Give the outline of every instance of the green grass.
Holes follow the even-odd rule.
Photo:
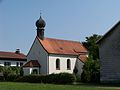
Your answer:
[[[42,84],[28,83],[23,83],[9,82],[0,82],[0,90],[117,90],[120,88],[118,87],[112,87],[108,86],[107,88],[107,86],[93,85],[84,84],[76,85],[61,85],[47,84]]]

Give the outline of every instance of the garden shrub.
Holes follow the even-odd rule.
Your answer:
[[[92,60],[94,59],[90,56],[89,56],[85,63],[83,67],[83,71],[81,75],[81,81],[84,82],[90,82],[97,83],[95,82],[99,83],[100,79],[100,69],[99,60]]]
[[[22,76],[16,79],[17,82],[24,82],[37,83],[41,83],[46,82],[45,77],[46,76],[40,75],[25,75],[27,76]]]
[[[12,77],[13,78],[18,78],[16,77],[20,75],[21,67],[11,66],[13,67],[4,66],[3,68],[2,66],[1,72],[3,73],[3,77],[5,81],[13,81]],[[10,79],[9,80],[9,78],[10,78]]]
[[[76,77],[76,82],[81,82],[81,78],[80,75],[75,75]]]
[[[68,84],[72,83],[76,80],[74,75],[73,74],[65,73],[58,73],[60,74],[56,74],[44,75],[33,75],[23,76],[17,79],[16,81],[20,82],[24,82],[37,83],[48,83],[61,84]]]
[[[19,75],[8,75],[5,79],[5,81],[14,81],[21,76]]]
[[[57,83],[60,84],[58,83],[63,84],[67,84],[75,82],[76,79],[74,75],[73,74],[65,73],[61,73],[57,75],[59,76],[56,78],[59,78],[55,80],[57,80],[56,83]]]
[[[75,82],[76,79],[74,75],[73,74],[65,73],[61,73],[57,74],[52,74],[45,76],[46,82],[43,83],[49,83],[62,84],[69,84]]]
[[[4,77],[2,76],[0,76],[0,81],[4,81]]]

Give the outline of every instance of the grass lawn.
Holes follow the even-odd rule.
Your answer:
[[[120,87],[112,87],[108,86],[107,88],[107,86],[93,85],[82,84],[78,85],[61,85],[47,84],[41,84],[27,83],[23,83],[9,82],[0,82],[0,90],[116,90],[120,89]]]

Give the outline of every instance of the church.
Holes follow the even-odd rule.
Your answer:
[[[24,75],[33,74],[39,74],[46,75],[54,73],[62,73],[60,72],[72,73],[70,74],[74,73],[78,75],[81,75],[82,71],[82,66],[83,68],[84,63],[86,60],[88,55],[88,51],[87,50],[81,43],[76,41],[64,40],[53,38],[44,37],[44,33],[45,29],[44,29],[46,25],[45,21],[43,20],[41,16],[40,17],[36,22],[37,31],[37,35],[27,55],[27,62],[23,65],[23,69]]]

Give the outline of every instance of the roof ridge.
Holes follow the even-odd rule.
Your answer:
[[[9,51],[0,51],[0,53],[6,53],[17,54],[17,53]],[[19,54],[25,55],[25,54],[20,52]]]
[[[55,40],[64,41],[73,42],[80,43],[80,41],[70,40],[61,39],[55,38],[51,38],[45,37],[45,39],[50,39]]]
[[[6,53],[17,54],[15,52],[11,52],[5,51],[0,51],[0,53]],[[21,53],[20,52],[20,54],[21,54]],[[23,53],[23,55],[24,55],[24,54]]]
[[[13,53],[15,52],[7,51],[0,51],[1,52],[9,53]]]

